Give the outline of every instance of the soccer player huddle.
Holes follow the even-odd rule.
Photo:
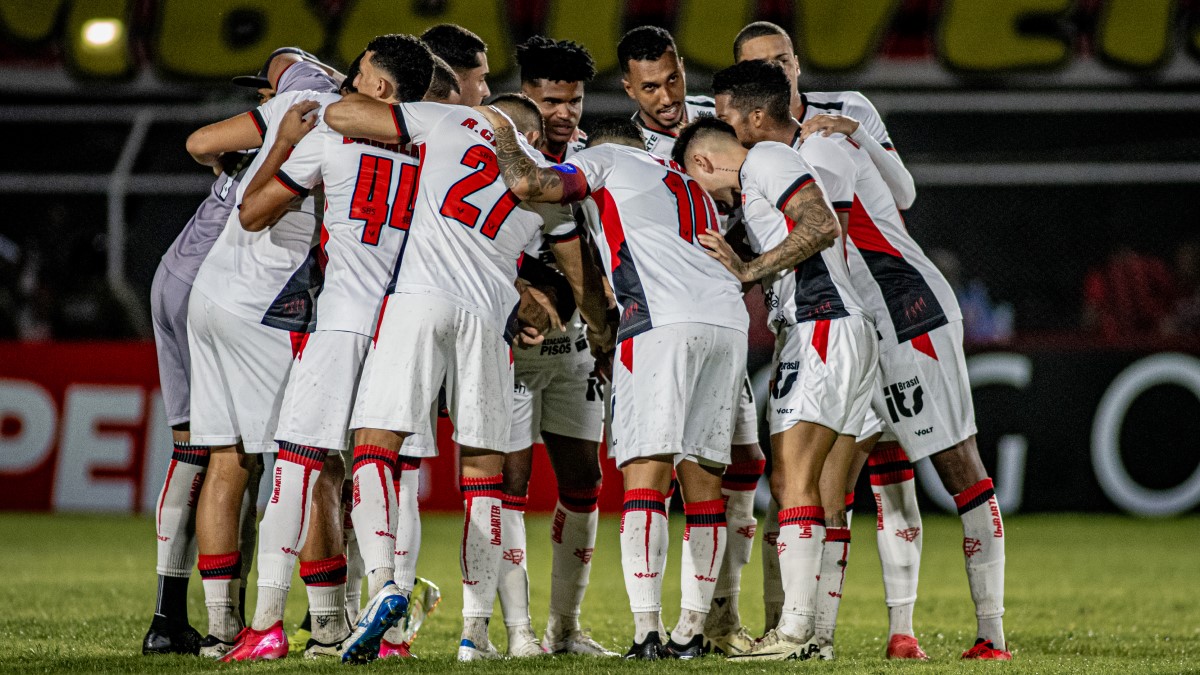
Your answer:
[[[1004,532],[992,484],[979,459],[958,307],[951,289],[906,230],[902,215],[916,197],[913,183],[871,102],[857,92],[800,93],[793,43],[779,26],[759,21],[743,28],[733,46],[735,64],[713,75],[712,97],[688,96],[684,65],[667,30],[645,26],[628,31],[617,46],[625,90],[638,106],[632,117],[578,128],[594,63],[583,45],[536,36],[516,48],[522,91],[489,98],[487,47],[475,34],[454,24],[374,38],[344,75],[295,47],[276,50],[256,76],[238,79],[260,91],[260,107],[194,132],[187,151],[218,174],[211,193],[161,261],[151,294],[162,389],[176,447],[157,507],[159,599],[143,653],[191,653],[229,661],[278,659],[292,650],[351,663],[403,656],[441,593],[416,573],[422,533],[417,500],[421,459],[435,456],[438,414],[452,420],[464,507],[460,562],[464,599],[459,661],[502,658],[487,634],[497,594],[514,659],[556,653],[617,657],[582,630],[579,620],[597,536],[601,440],[623,474],[620,554],[634,628],[626,659],[696,658],[714,652],[736,660],[833,659],[836,621],[849,550],[853,485],[869,464],[889,621],[888,658],[925,659],[912,626],[922,539],[911,461],[928,457],[959,508],[968,581],[978,620],[977,639],[962,658],[1009,660],[1003,629]],[[749,321],[742,293],[761,283],[776,341],[768,412],[772,501],[762,540],[766,632],[756,640],[743,625],[737,601],[757,526],[752,497],[766,465],[746,364]],[[549,621],[540,641],[531,627],[524,516],[535,440],[543,441],[556,477]],[[661,617],[670,499],[677,484],[684,510],[680,617],[668,633]],[[281,621],[296,561],[309,596],[304,635],[290,646]],[[194,564],[203,580],[209,630],[204,639],[189,625],[185,591]],[[256,531],[256,489],[266,453],[277,453],[265,513]],[[245,584],[257,546],[257,606],[245,614]]]

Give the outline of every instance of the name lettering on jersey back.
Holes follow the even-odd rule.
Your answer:
[[[485,127],[481,128],[476,128],[480,123],[480,121],[474,118],[467,118],[462,121],[461,126],[474,131],[490,144],[494,146],[494,135],[491,129]]]
[[[405,154],[415,158],[419,156],[415,147],[409,144],[403,145],[395,143],[386,143],[364,138],[352,138],[343,136],[343,144],[362,144],[401,154]]]

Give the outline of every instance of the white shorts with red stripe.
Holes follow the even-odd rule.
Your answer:
[[[771,435],[781,433],[801,422],[820,424],[840,434],[858,436],[862,431],[876,379],[878,353],[877,341],[872,324],[859,314],[841,318],[807,322],[785,327],[777,335],[768,415]]]
[[[361,372],[371,341],[370,337],[351,332],[319,330],[301,337],[297,345],[280,412],[275,440],[340,452],[351,448],[348,429]],[[418,435],[404,440],[406,454],[428,442]]]
[[[241,441],[247,453],[277,452],[274,437],[281,403],[292,360],[294,334],[239,317],[216,304],[197,288],[193,288],[189,301],[188,316],[188,339],[191,364],[191,443],[218,447],[234,445]]]
[[[619,467],[634,459],[667,455],[678,461],[688,459],[710,464],[728,465],[730,461],[732,432],[744,378],[747,348],[746,334],[731,328],[699,323],[677,323],[656,327],[619,343],[613,368],[613,412],[611,453]]]
[[[875,412],[890,427],[909,458],[913,462],[954,446],[977,432],[972,395],[962,344],[963,330],[961,321],[955,321],[882,352],[879,357],[881,382],[874,392],[873,405]]]
[[[439,296],[410,293],[390,294],[382,311],[376,338],[367,353],[350,426],[419,434],[429,432],[431,410],[435,413],[440,389],[445,384],[448,410],[455,429],[454,440],[462,445],[501,452],[508,452],[513,399],[513,371],[509,346],[488,322]],[[400,452],[407,456],[433,456],[437,453],[420,453],[406,440]]]

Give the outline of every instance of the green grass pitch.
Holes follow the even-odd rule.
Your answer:
[[[1015,661],[1010,664],[961,662],[957,657],[974,639],[974,622],[960,549],[961,533],[957,518],[930,516],[925,519],[925,550],[915,624],[931,663],[890,663],[883,658],[887,627],[871,516],[854,520],[854,544],[837,638],[837,662],[732,665],[715,656],[690,663],[667,662],[651,664],[574,657],[462,665],[453,662],[459,627],[458,551],[461,523],[459,516],[427,515],[419,571],[443,587],[444,600],[413,646],[420,660],[376,662],[367,671],[569,672],[573,673],[699,671],[761,672],[803,669],[828,672],[896,672],[1165,673],[1200,672],[1200,517],[1151,522],[1114,516],[1016,516],[1008,519],[1006,626]],[[8,576],[0,588],[0,672],[163,673],[212,671],[323,672],[343,668],[336,663],[308,663],[294,655],[282,662],[244,665],[219,664],[188,657],[141,657],[138,646],[153,608],[154,535],[151,520],[136,518],[0,514],[0,564]],[[603,518],[582,622],[602,644],[623,652],[631,636],[631,623],[620,568],[616,518]],[[528,517],[532,610],[535,630],[545,626],[549,570],[548,517]],[[760,559],[757,547],[743,580],[742,615],[755,634],[762,626]],[[668,628],[678,612],[678,531],[683,518],[672,517],[674,536],[664,602]],[[199,577],[192,577],[190,605],[193,622],[203,633],[204,609]],[[304,613],[304,589],[294,582],[286,625],[291,631]],[[505,639],[498,608],[491,636],[501,649]]]

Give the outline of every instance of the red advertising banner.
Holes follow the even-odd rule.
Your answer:
[[[127,343],[0,343],[0,510],[45,511],[94,511],[152,513],[171,457],[171,437],[160,396],[154,345],[148,342]],[[457,460],[450,421],[442,418],[439,428],[440,457],[424,462],[420,496],[422,508],[441,511],[460,511],[461,501],[457,479]],[[543,447],[537,446],[528,508],[547,512],[553,508],[557,493],[552,471]],[[621,478],[612,461],[604,458],[604,486],[600,507],[618,511],[621,501]]]

